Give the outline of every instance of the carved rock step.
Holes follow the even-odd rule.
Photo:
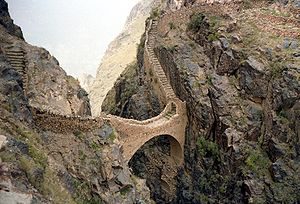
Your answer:
[[[162,69],[160,63],[160,62],[153,60],[152,61],[153,65],[159,69]]]
[[[170,88],[166,88],[164,89],[166,93],[173,94],[173,90]]]
[[[158,77],[162,77],[163,76],[164,78],[164,72],[161,70],[157,70],[156,72],[158,76]]]
[[[22,53],[26,52],[21,48],[14,47],[12,48],[4,48],[6,52],[19,52],[17,53],[24,52]]]
[[[166,79],[165,73],[164,73],[162,69],[156,69],[155,71],[157,75],[160,79]]]
[[[173,93],[175,92],[164,92],[166,93],[166,97],[175,97],[177,96]]]
[[[25,63],[25,61],[21,59],[15,60],[17,59],[10,60],[12,59],[7,59],[12,63]]]
[[[24,59],[24,56],[22,55],[8,55],[6,56],[10,59]]]
[[[168,82],[166,78],[160,78],[160,81],[164,82]]]
[[[26,64],[25,63],[24,61],[9,61],[10,64],[13,65],[17,66],[20,65],[22,66]]]
[[[18,66],[25,67],[25,64],[21,62],[11,62],[9,63],[13,66]]]
[[[161,78],[166,78],[164,71],[160,68],[156,69],[156,71],[157,75]]]
[[[24,51],[22,50],[8,50],[4,52],[8,55],[24,55]]]
[[[11,65],[14,69],[19,70],[17,69],[22,70],[24,70],[25,66],[26,65],[21,66],[23,65],[16,65],[18,66],[14,65]]]

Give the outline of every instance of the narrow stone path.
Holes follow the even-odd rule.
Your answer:
[[[23,87],[22,86],[25,96],[27,95],[28,85],[28,79],[26,61],[25,54],[26,54],[24,50],[20,47],[9,46],[11,47],[5,47],[5,53],[11,65],[22,77],[22,81]]]

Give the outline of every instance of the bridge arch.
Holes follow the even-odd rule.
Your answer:
[[[150,138],[142,143],[136,144],[135,146],[131,146],[132,150],[128,156],[128,162],[131,160],[138,150],[140,150],[145,144],[154,139],[161,138],[159,137],[163,137],[167,138],[170,146],[169,154],[171,154],[168,156],[171,156],[177,164],[181,164],[183,161],[183,148],[180,143],[174,136],[166,134],[161,134],[163,135],[158,135]],[[123,151],[127,152],[126,146],[126,145],[123,146]]]
[[[128,162],[137,150],[141,148],[144,144],[153,138],[163,135],[169,135],[169,139],[171,146],[171,156],[179,163],[177,164],[182,164],[183,160],[183,154],[185,138],[185,129],[187,121],[186,111],[185,106],[185,102],[182,102],[178,99],[174,99],[167,104],[163,112],[159,115],[150,119],[142,121],[137,121],[137,120],[121,118],[117,116],[109,115],[107,119],[108,119],[115,129],[119,134],[124,156],[126,162]]]

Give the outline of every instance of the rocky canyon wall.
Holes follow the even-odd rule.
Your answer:
[[[151,203],[149,192],[144,181],[132,175],[122,156],[121,144],[118,139],[118,135],[110,124],[99,120],[90,118],[90,107],[86,92],[80,87],[78,81],[66,74],[57,61],[47,50],[30,45],[23,40],[21,29],[15,25],[9,15],[7,4],[4,0],[0,0],[0,112],[0,203],[105,203]]]
[[[112,88],[115,82],[128,65],[135,61],[136,54],[138,45],[145,28],[145,19],[149,16],[152,9],[160,5],[160,1],[154,0],[143,0],[136,5],[132,10],[128,18],[123,31],[109,46],[104,56],[98,69],[96,77],[89,91],[92,107],[92,113],[96,116],[100,114],[101,110],[101,106],[104,99],[109,90]]]
[[[300,199],[298,194],[299,188],[299,122],[299,65],[300,37],[299,22],[299,4],[294,1],[280,2],[256,1],[251,4],[246,1],[228,3],[216,2],[211,5],[189,5],[173,12],[168,12],[159,18],[157,41],[155,52],[177,96],[182,100],[187,102],[189,123],[186,133],[185,156],[185,166],[178,174],[178,191],[175,199],[171,201],[166,200],[162,187],[156,182],[160,167],[155,154],[163,161],[165,149],[168,145],[163,138],[146,144],[136,155],[132,161],[131,165],[137,175],[147,179],[147,183],[151,190],[151,196],[158,203],[290,203],[297,203]],[[150,110],[145,104],[134,101],[133,96],[123,96],[129,100],[119,100],[119,107],[129,107],[137,102],[144,113]],[[127,89],[126,85],[117,83],[115,88],[118,92]],[[142,73],[138,78],[148,80]],[[143,65],[139,64],[138,70],[143,70]],[[133,112],[127,117],[135,117]],[[132,83],[127,79],[127,84]]]

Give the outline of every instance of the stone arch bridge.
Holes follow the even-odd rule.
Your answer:
[[[123,146],[123,154],[126,161],[128,162],[138,149],[151,139],[163,135],[168,135],[169,137],[171,148],[170,156],[173,157],[177,165],[181,165],[183,161],[183,157],[185,137],[185,130],[187,122],[186,109],[186,104],[177,98],[161,65],[154,52],[153,47],[155,44],[155,37],[157,33],[157,21],[149,20],[147,28],[144,55],[145,72],[150,80],[153,87],[156,91],[160,100],[165,107],[163,111],[157,116],[147,120],[141,121],[131,119],[127,119],[111,115],[103,116],[95,118],[87,117],[81,117],[61,115],[43,110],[35,107],[31,107],[36,124],[40,127],[55,132],[73,132],[77,130],[87,132],[100,127],[105,121],[109,121],[119,134],[121,143]],[[5,49],[5,53],[12,67],[22,76],[23,82],[23,90],[26,96],[28,85],[28,78],[26,56],[25,51],[20,47],[9,46]]]

